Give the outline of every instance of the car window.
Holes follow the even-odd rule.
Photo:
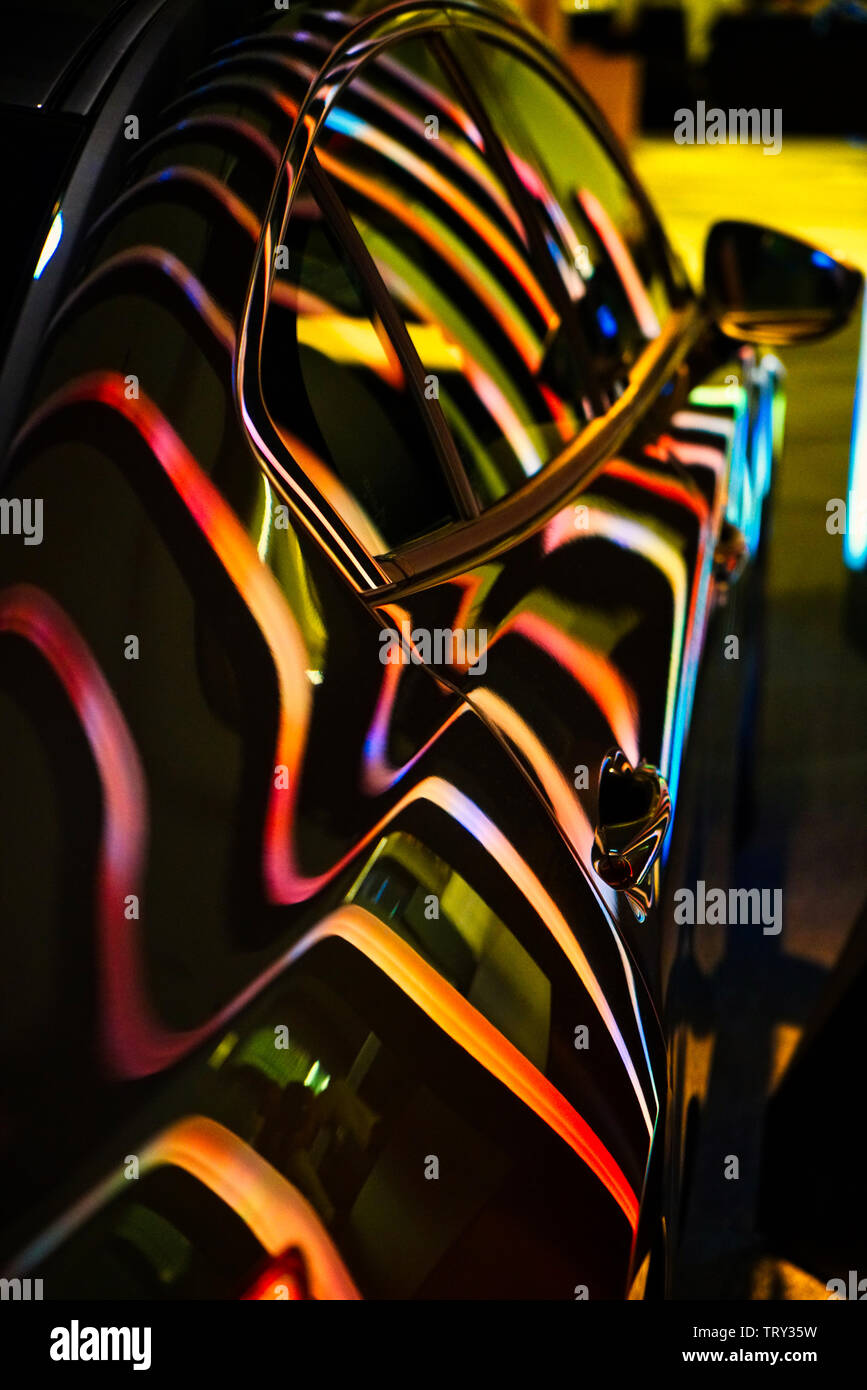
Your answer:
[[[411,396],[407,375],[377,314],[369,308],[363,279],[346,256],[304,177],[300,186],[284,244],[276,250],[274,284],[262,352],[262,380],[265,403],[289,451],[372,554],[381,554],[457,519],[458,514],[425,424],[424,413]]]
[[[460,28],[449,39],[449,47],[496,130],[513,167],[545,226],[546,238],[564,282],[578,307],[582,329],[592,351],[593,365],[603,382],[618,381],[660,329],[671,308],[666,289],[666,266],[646,216],[626,178],[581,113],[565,94],[524,56],[494,40]]]
[[[529,242],[521,215],[496,171],[482,134],[425,40],[400,41],[362,69],[331,108],[317,141],[317,157],[351,216],[402,315],[425,370],[428,393],[440,403],[479,503],[485,507],[514,490],[539,470],[571,440],[588,417],[584,383],[573,375],[565,386],[552,369],[551,352],[561,329],[560,311]]]

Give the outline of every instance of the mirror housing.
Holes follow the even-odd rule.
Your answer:
[[[840,262],[806,242],[758,224],[739,221],[723,221],[712,225],[706,242],[704,276],[707,307],[722,333],[736,341],[777,346],[816,340],[834,332],[846,323],[857,303],[864,278],[860,271]]]

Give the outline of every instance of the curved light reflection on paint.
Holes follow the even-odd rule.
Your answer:
[[[543,543],[545,554],[589,535],[601,536],[618,546],[644,556],[664,575],[671,589],[675,608],[667,684],[661,764],[666,777],[672,773],[672,749],[681,744],[682,730],[675,729],[680,665],[687,609],[687,576],[683,558],[676,546],[658,534],[655,529],[659,524],[651,517],[641,519],[610,510],[602,499],[594,498],[591,506],[588,496],[586,525],[577,533],[571,512],[560,512],[545,528]]]
[[[160,411],[145,395],[127,400],[123,375],[98,371],[61,389],[35,412],[14,443],[16,448],[40,422],[63,407],[86,402],[106,404],[129,421],[147,443],[192,516],[210,542],[259,627],[274,662],[281,700],[275,763],[287,769],[287,787],[277,787],[273,778],[267,808],[263,851],[265,888],[272,903],[302,903],[337,878],[404,808],[420,800],[428,800],[462,825],[514,882],[560,946],[597,1008],[624,1064],[648,1127],[650,1123],[645,1098],[630,1054],[600,984],[566,920],[532,870],[505,835],[467,796],[441,778],[427,777],[409,791],[337,862],[316,876],[303,875],[295,861],[294,831],[295,805],[311,708],[311,687],[306,675],[307,655],[303,640],[278,584],[234,514]],[[254,997],[282,966],[277,961],[205,1024],[184,1034],[171,1034],[153,1021],[135,982],[143,977],[129,923],[111,914],[107,921],[116,938],[106,943],[107,967],[130,988],[128,1001],[123,990],[112,989],[110,1054],[124,1075],[145,1075],[166,1066],[188,1052]]]
[[[353,904],[341,907],[302,939],[289,955],[303,954],[320,940],[336,936],[358,949],[393,981],[439,1027],[567,1143],[610,1192],[635,1231],[639,1205],[634,1192],[614,1159],[585,1121],[549,1080],[491,1023],[474,1006],[395,933],[365,909]]]
[[[490,1022],[411,947],[370,912],[352,903],[335,910],[280,958],[280,972],[325,940],[341,939],[365,956],[449,1037],[566,1143],[606,1188],[635,1232],[638,1219],[638,1199],[627,1178],[601,1140],[556,1087]],[[201,1116],[177,1124],[144,1148],[139,1159],[142,1174],[161,1164],[176,1164],[208,1186],[242,1218],[270,1254],[278,1255],[291,1245],[300,1245],[312,1268],[325,1269],[330,1283],[342,1277],[354,1289],[334,1247],[306,1199],[260,1156],[228,1130]],[[127,1185],[122,1169],[83,1199],[14,1261],[14,1268],[25,1268],[44,1257],[63,1239]],[[314,1294],[318,1297],[354,1296],[350,1294]]]
[[[624,949],[616,924],[615,895],[590,870],[594,830],[557,764],[532,729],[506,701],[482,685],[466,694],[467,701],[496,729],[500,730],[522,753],[536,773],[560,825],[584,867],[586,880],[601,906],[618,951],[628,987],[658,1116],[659,1103],[638,1001],[632,965]],[[624,749],[634,748],[637,762],[636,698],[610,662],[600,654],[567,637],[562,631],[533,613],[522,613],[508,620],[488,645],[487,651],[507,632],[514,631],[528,637],[562,664],[594,698],[623,742]],[[393,785],[469,706],[461,705],[417,754],[397,770],[386,765],[387,727],[404,665],[392,662],[385,667],[385,676],[365,746],[364,783],[371,792]],[[630,1074],[649,1132],[652,1122],[636,1075]],[[409,616],[392,604],[387,610],[398,628]],[[467,583],[461,614],[475,595],[476,584]]]
[[[103,1046],[120,1070],[140,1074],[141,1053],[153,1022],[140,984],[144,976],[134,928],[123,916],[126,895],[140,895],[148,831],[148,804],[147,785],[138,752],[120,708],[91,651],[72,622],[56,602],[41,590],[23,583],[0,591],[0,633],[12,633],[31,643],[48,662],[61,683],[81,723],[99,774],[103,798],[103,824],[97,872],[98,936],[97,951]],[[180,1035],[176,1046],[155,1055],[148,1046],[145,1070],[156,1070],[187,1049],[187,1035]]]
[[[258,239],[260,227],[259,220],[248,205],[215,176],[194,166],[178,165],[166,167],[156,173],[145,176],[123,192],[97,220],[93,226],[93,232],[97,231],[127,206],[141,198],[142,194],[168,184],[178,187],[188,185],[206,194],[224,210],[250,237],[255,243]]]
[[[312,1295],[320,1300],[358,1300],[361,1296],[330,1237],[304,1195],[240,1138],[222,1125],[204,1116],[194,1115],[177,1122],[148,1143],[138,1154],[140,1177],[166,1166],[176,1166],[203,1184],[240,1217],[267,1252],[275,1257],[296,1246],[302,1250]],[[10,1268],[24,1270],[42,1262],[74,1232],[116,1198],[129,1191],[130,1185],[122,1168],[87,1193],[12,1261]]]
[[[66,299],[52,322],[52,329],[81,303],[95,287],[116,274],[148,268],[163,274],[188,300],[219,344],[230,354],[234,347],[235,335],[233,321],[220,307],[205,288],[180,259],[160,246],[142,244],[119,252],[106,259],[79,284]]]
[[[846,566],[853,570],[861,570],[867,563],[867,293],[863,301],[859,358],[854,400],[851,438],[844,555]]]
[[[64,223],[62,211],[58,210],[53,219],[47,235],[33,274],[33,280],[39,280],[48,264],[56,253],[62,239]]]
[[[523,637],[545,653],[581,686],[604,715],[619,745],[635,764],[639,759],[638,724],[638,701],[612,661],[602,653],[575,638],[549,619],[531,610],[524,610],[507,618],[486,645],[486,653],[490,653],[503,638],[511,634]],[[404,664],[390,661],[384,668],[384,678],[365,745],[365,787],[378,792],[395,784],[418,761],[419,752],[399,768],[388,767],[385,759],[388,737],[388,726]],[[452,631],[465,627],[467,601],[472,602],[472,593],[468,593],[452,620]],[[409,614],[393,605],[382,609],[394,618],[396,629],[409,620]],[[465,689],[464,697],[479,708],[478,691]],[[452,716],[442,728],[454,721]]]

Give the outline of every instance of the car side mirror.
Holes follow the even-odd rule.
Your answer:
[[[777,346],[819,339],[844,326],[856,305],[863,282],[862,272],[838,261],[804,241],[760,225],[736,220],[714,223],[706,241],[704,278],[707,306],[723,334],[738,341]]]

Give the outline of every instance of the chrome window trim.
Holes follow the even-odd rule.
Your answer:
[[[609,130],[567,72],[546,47],[513,13],[461,0],[411,0],[358,21],[337,44],[319,70],[301,104],[288,139],[256,249],[235,350],[233,369],[236,402],[244,432],[267,478],[329,554],[354,588],[360,593],[382,595],[418,573],[422,556],[495,549],[532,510],[539,486],[551,473],[563,491],[564,468],[568,468],[571,483],[594,467],[613,431],[599,426],[641,413],[658,374],[658,357],[672,359],[672,338],[682,331],[693,341],[686,325],[696,317],[694,301],[671,314],[660,338],[651,341],[633,366],[633,381],[611,410],[593,420],[539,474],[479,517],[452,523],[446,531],[401,548],[389,556],[373,557],[337,512],[316,489],[286,449],[264,403],[261,379],[261,349],[273,284],[275,248],[283,242],[301,178],[328,112],[359,68],[399,39],[454,32],[455,22],[504,40],[539,67],[576,107],[622,173],[653,230],[668,247],[654,212]],[[680,292],[672,277],[666,287],[675,306]],[[403,553],[414,560],[407,567],[400,562]]]

